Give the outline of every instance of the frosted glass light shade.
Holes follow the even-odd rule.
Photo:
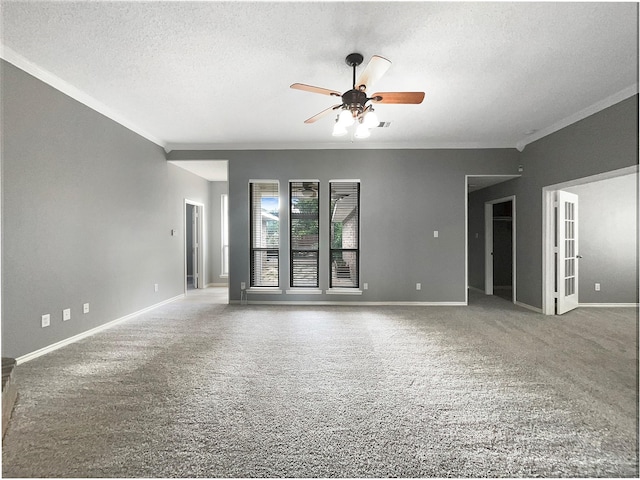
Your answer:
[[[372,128],[377,127],[380,122],[375,112],[373,111],[368,111],[364,116],[363,124],[368,128]]]
[[[342,110],[339,114],[337,124],[342,125],[340,126],[347,127],[353,125],[354,121],[355,121],[352,114],[349,110]]]
[[[337,122],[334,126],[332,135],[335,136],[343,136],[347,134],[348,133],[345,127],[339,124],[339,122]]]

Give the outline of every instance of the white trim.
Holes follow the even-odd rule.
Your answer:
[[[228,287],[228,283],[209,283],[207,284],[206,284],[205,288],[209,288],[224,287]]]
[[[140,310],[128,315],[124,316],[63,340],[17,358],[15,363],[18,365],[32,360],[36,358],[83,339],[110,328],[118,324],[153,310],[157,308],[185,297],[184,293],[176,296]]]
[[[206,217],[204,204],[185,198],[184,201],[183,213],[184,235],[183,249],[184,271],[184,290],[186,295],[187,289],[187,267],[186,250],[187,228],[192,226],[186,226],[186,217],[187,205],[191,205],[198,208],[199,212],[198,222],[199,238],[196,240],[199,246],[198,253],[198,271],[199,275],[198,282],[198,289],[203,288],[206,277],[205,267],[206,245],[206,228],[205,217]]]
[[[257,150],[370,150],[422,149],[493,149],[516,148],[515,144],[511,141],[463,142],[428,142],[424,141],[414,142],[387,143],[379,142],[328,142],[309,143],[283,142],[271,143],[267,142],[257,143],[167,143],[167,152],[175,151],[205,150],[214,151]]]
[[[362,295],[363,291],[359,289],[337,288],[330,288],[325,291],[326,294],[333,295]]]
[[[108,106],[83,91],[57,76],[32,62],[5,45],[0,45],[0,57],[43,82],[84,105],[114,121],[124,127],[161,147],[168,153],[166,142],[148,132]]]
[[[276,287],[252,287],[250,288],[245,290],[247,294],[283,294],[282,290]]]
[[[639,167],[637,164],[626,167],[568,181],[543,187],[542,190],[542,310],[545,315],[555,315],[554,288],[554,253],[553,249],[554,237],[553,213],[555,192],[558,190],[623,176],[638,172]]]
[[[469,223],[468,211],[469,205],[469,192],[468,190],[469,176],[465,174],[464,191],[464,239],[465,237],[464,247],[465,255],[464,253],[465,269],[465,279],[464,281],[467,288],[464,293],[465,297],[465,304],[468,305],[469,291],[468,265],[469,255],[469,233],[468,229]]]
[[[515,301],[514,304],[520,307],[542,314],[543,312],[543,310],[537,307],[535,307],[519,301]]]
[[[291,289],[287,289],[285,293],[289,295],[297,295],[295,294],[305,295],[309,294],[310,295],[322,294],[322,289],[308,288],[295,288]]]
[[[570,125],[588,117],[596,113],[614,105],[638,93],[638,82],[628,87],[575,113],[560,120],[549,126],[519,140],[516,144],[518,151],[522,152],[527,145]]]
[[[249,301],[248,304],[255,305],[280,305],[303,306],[321,306],[325,305],[329,306],[333,305],[340,306],[433,306],[437,307],[442,306],[453,306],[451,307],[467,306],[466,302],[405,302],[401,301],[381,302],[368,302],[354,301],[350,302],[340,301]],[[234,300],[229,303],[232,304],[241,304],[240,300]]]
[[[543,188],[542,191],[543,210],[542,215],[542,264],[542,310],[545,315],[555,315],[555,292],[554,288],[555,282],[555,265],[554,250],[555,238],[554,215],[554,207],[556,190]]]
[[[630,307],[636,308],[640,307],[638,303],[579,303],[578,306],[580,308],[632,308]]]
[[[229,260],[229,207],[228,209],[229,201],[229,197],[228,193],[222,193],[220,196],[220,206],[221,216],[220,227],[221,246],[220,251],[221,269],[220,278],[228,278]],[[226,263],[227,267],[227,272],[224,271],[225,261],[225,247],[226,245],[227,251]],[[225,246],[225,231],[227,235],[227,242]],[[225,206],[227,207],[225,211]]]

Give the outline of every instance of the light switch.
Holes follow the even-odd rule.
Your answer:
[[[433,234],[434,238],[438,238],[439,234],[439,233],[436,229]]]

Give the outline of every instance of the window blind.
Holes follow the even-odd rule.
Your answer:
[[[332,182],[329,185],[330,191],[330,288],[338,287],[353,288],[359,288],[359,238],[360,218],[359,214],[360,198],[360,182]]]
[[[305,182],[295,181],[290,183],[290,269],[290,287],[319,287],[319,182]]]
[[[255,182],[250,184],[250,287],[279,287],[279,251],[280,245],[279,230],[280,226],[279,217],[279,184],[274,182]]]

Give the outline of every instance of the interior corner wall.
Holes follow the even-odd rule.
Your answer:
[[[346,150],[195,151],[171,152],[170,159],[189,159],[224,158],[229,160],[230,255],[229,289],[231,302],[240,300],[240,282],[249,282],[248,184],[250,180],[268,179],[280,181],[280,212],[280,286],[284,294],[253,296],[250,300],[273,302],[404,302],[464,303],[466,299],[465,266],[465,205],[466,191],[465,174],[516,174],[518,152],[514,149],[456,150]],[[359,295],[327,295],[329,266],[328,243],[329,209],[328,190],[329,180],[359,179],[361,183],[361,238],[360,279],[370,287]],[[320,181],[320,285],[322,295],[286,294],[289,285],[288,182],[294,179],[316,179]],[[416,283],[422,283],[422,290],[416,291]],[[436,229],[440,236],[434,238]]]
[[[469,211],[480,211],[484,202],[516,195],[516,300],[538,308],[542,308],[542,189],[547,186],[604,173],[638,164],[638,94],[627,99],[528,145],[518,158],[524,170],[519,178],[474,192],[469,195]],[[481,280],[484,289],[484,263],[470,257],[469,265],[483,270],[469,273],[469,279]],[[484,223],[473,226],[482,240],[484,236]],[[483,256],[485,251],[475,247],[469,252],[481,252]]]
[[[208,285],[223,286],[228,284],[228,276],[221,276],[222,270],[222,237],[221,224],[222,220],[221,215],[221,196],[228,193],[227,182],[217,181],[210,181],[209,188],[211,205],[210,214],[207,216],[209,221],[208,235],[210,248],[209,249],[210,253],[208,265]]]
[[[578,196],[578,250],[582,258],[579,261],[579,304],[629,304],[638,303],[638,173],[563,189]],[[595,290],[595,282],[602,288],[598,291]]]
[[[184,238],[182,234],[184,197],[209,204],[209,193],[206,181],[167,163],[163,149],[2,60],[0,67],[2,93],[2,356],[19,357],[182,294],[184,290]],[[51,326],[41,328],[41,315],[51,314]],[[62,322],[62,309],[71,308],[71,320]],[[90,313],[82,314],[84,303],[90,303]],[[159,284],[159,292],[154,291],[154,283]],[[173,228],[179,235],[170,236]]]

